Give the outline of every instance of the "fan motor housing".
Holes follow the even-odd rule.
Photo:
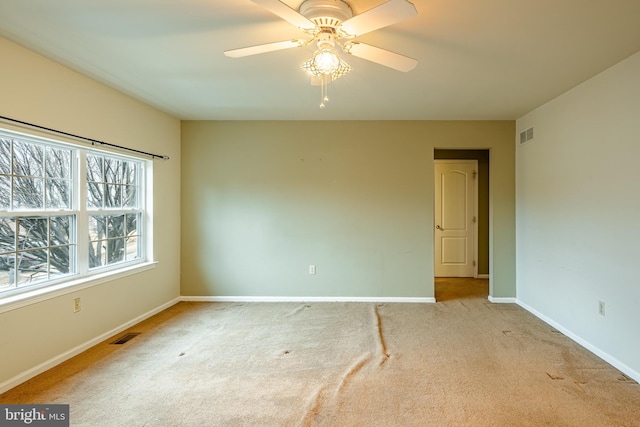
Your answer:
[[[348,4],[341,0],[307,0],[302,3],[299,9],[300,13],[319,27],[324,27],[337,28],[340,24],[353,16],[352,10]]]

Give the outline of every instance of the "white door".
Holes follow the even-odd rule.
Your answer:
[[[435,160],[435,261],[435,277],[477,277],[476,255],[476,234],[477,164],[477,160]]]

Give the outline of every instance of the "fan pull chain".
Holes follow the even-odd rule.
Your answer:
[[[323,109],[329,101],[328,94],[328,87],[327,80],[331,77],[327,74],[323,74],[321,78],[321,99],[320,108]]]

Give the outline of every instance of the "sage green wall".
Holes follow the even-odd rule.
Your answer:
[[[435,149],[434,156],[435,159],[472,160],[478,160],[478,263],[478,274],[489,274],[489,150],[447,150]]]
[[[0,390],[26,378],[31,373],[74,351],[85,344],[157,308],[176,300],[179,296],[179,231],[180,211],[179,200],[180,184],[180,121],[166,114],[6,40],[0,37],[0,53],[6,66],[0,68],[0,110],[2,115],[136,149],[164,154],[172,158],[168,161],[155,161],[153,169],[154,191],[154,248],[155,268],[45,300],[37,299],[15,308],[0,304],[0,347],[2,351],[0,367]],[[72,302],[75,297],[82,298],[82,310],[78,313],[72,313]],[[0,126],[29,133],[31,129],[19,128],[3,122]]]
[[[640,281],[637,268],[638,256],[640,199],[638,185],[640,181],[638,122],[640,115],[640,51],[517,120],[519,131],[534,127],[534,139],[517,147],[517,268],[517,292],[519,302],[636,380],[640,382],[640,341],[638,333],[640,322]],[[605,317],[599,313],[599,301],[606,304]]]
[[[490,217],[491,295],[495,297],[515,297],[514,121],[437,122],[421,121],[320,121],[244,122],[188,121],[182,123],[182,222],[181,275],[182,296],[266,296],[433,297],[433,166],[434,148],[491,149],[491,177]],[[309,264],[317,265],[317,275],[308,275]]]

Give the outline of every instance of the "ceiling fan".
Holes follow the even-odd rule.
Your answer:
[[[236,58],[297,47],[303,47],[315,42],[318,47],[312,58],[302,64],[302,68],[310,74],[313,84],[321,86],[321,109],[328,102],[327,85],[351,71],[351,67],[335,53],[335,47],[339,46],[345,53],[404,72],[412,71],[418,63],[415,59],[354,40],[355,38],[378,29],[406,20],[417,15],[416,6],[405,0],[389,0],[378,6],[354,16],[350,7],[344,0],[304,0],[298,12],[279,0],[250,0],[261,6],[307,33],[310,38],[280,41],[225,51],[226,56]]]

